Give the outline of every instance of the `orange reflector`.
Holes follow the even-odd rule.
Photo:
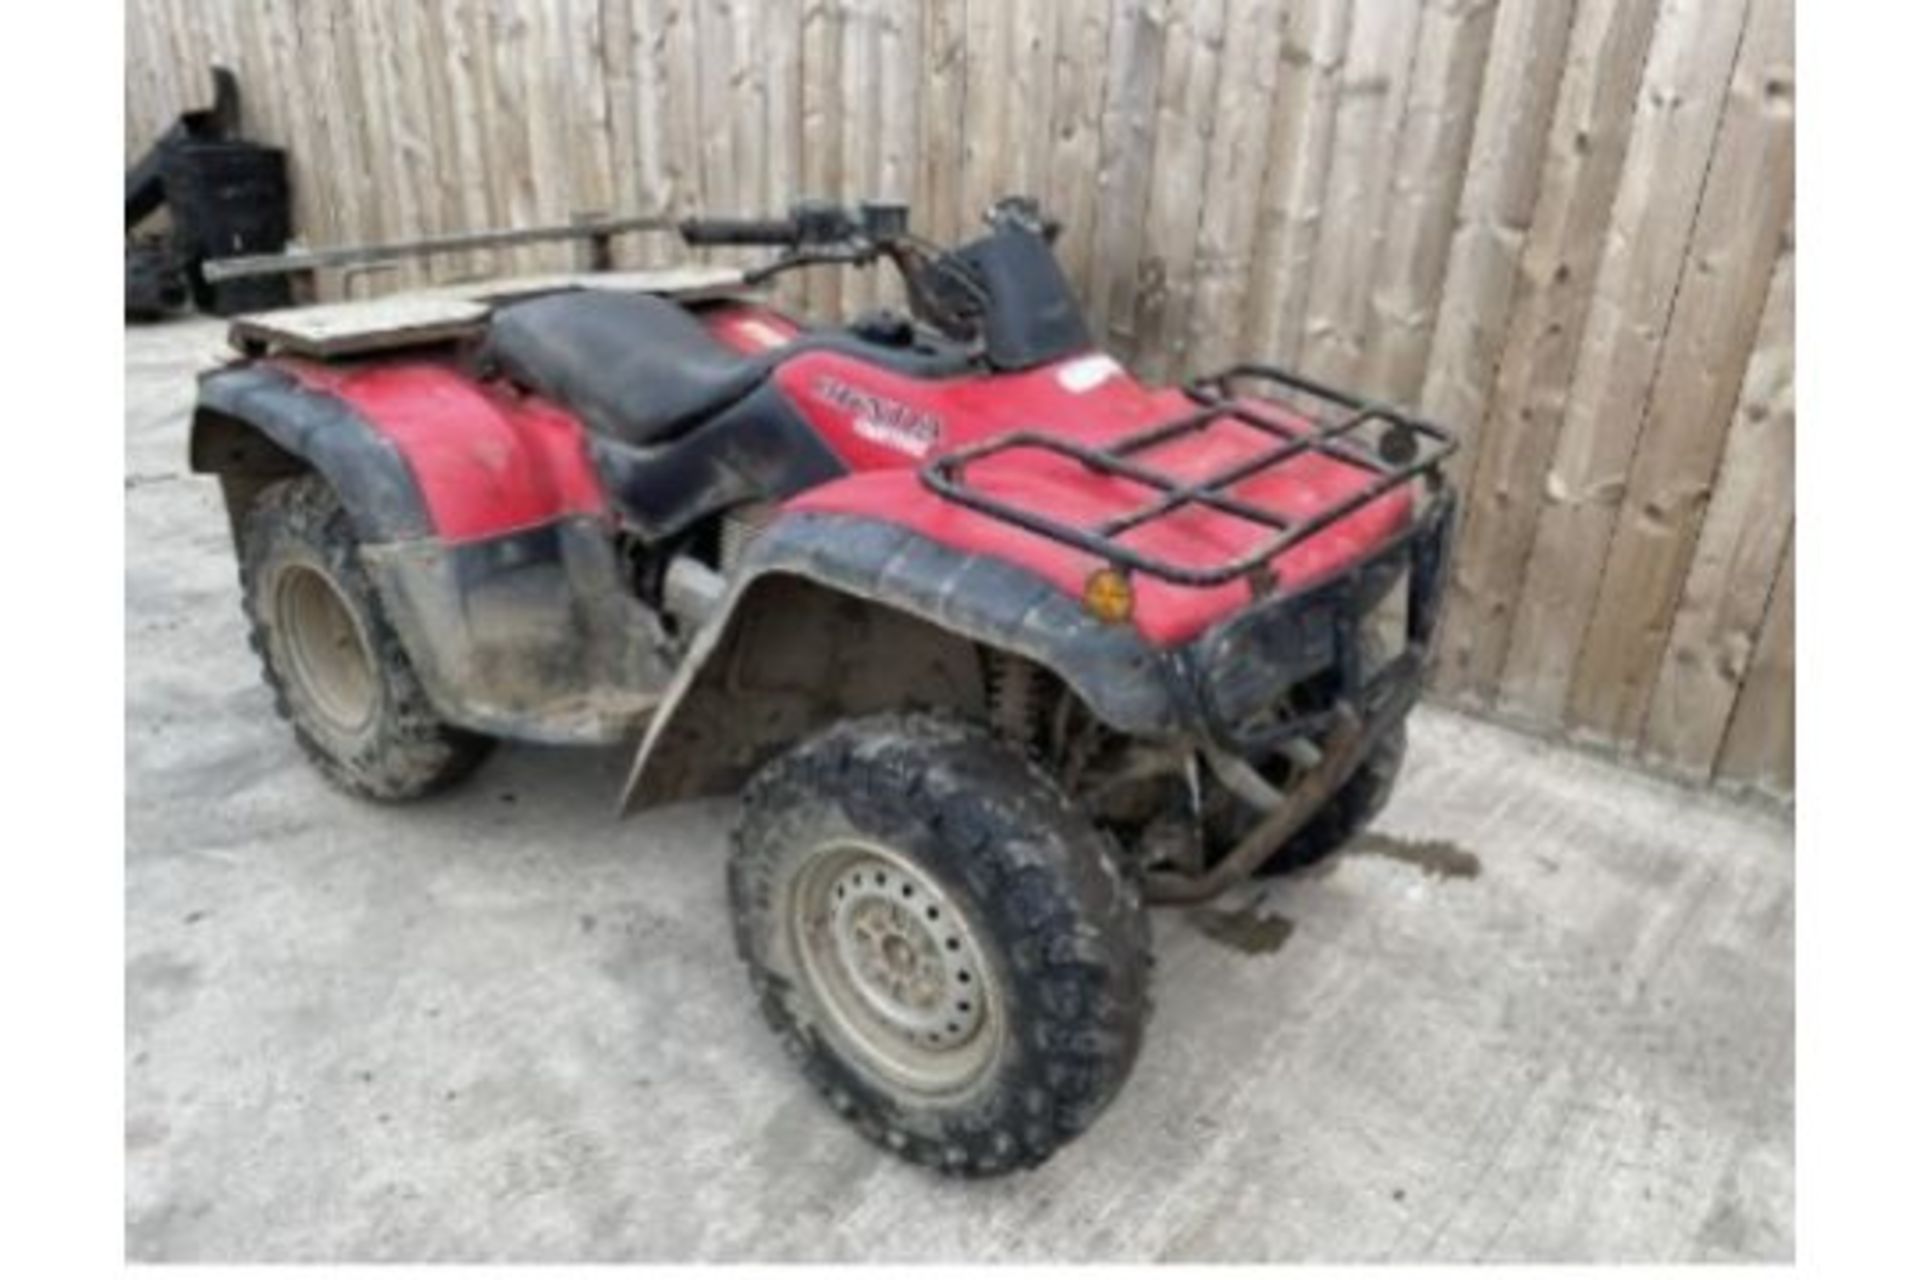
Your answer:
[[[1128,579],[1122,571],[1109,567],[1103,567],[1090,574],[1083,589],[1083,604],[1087,611],[1102,622],[1113,624],[1124,623],[1130,619],[1134,604],[1133,593]]]

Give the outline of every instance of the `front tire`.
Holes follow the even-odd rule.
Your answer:
[[[382,801],[407,801],[445,789],[469,775],[489,752],[494,740],[445,724],[434,711],[363,567],[349,517],[323,478],[306,474],[262,489],[243,522],[240,579],[252,646],[259,656],[279,714],[290,724],[300,746],[328,780],[354,795]]]
[[[939,716],[880,716],[837,725],[772,762],[747,787],[728,877],[738,946],[767,1020],[821,1094],[869,1138],[910,1160],[955,1174],[981,1175],[1037,1165],[1093,1121],[1120,1089],[1138,1052],[1147,1011],[1148,925],[1138,889],[1122,874],[1110,843],[1042,772],[981,729]]]

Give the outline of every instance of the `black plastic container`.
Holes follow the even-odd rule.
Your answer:
[[[127,240],[125,263],[125,315],[128,320],[149,321],[162,319],[184,307],[188,297],[185,278],[176,265],[171,247],[160,237]]]
[[[290,202],[284,151],[247,142],[186,140],[165,148],[163,160],[165,195],[174,228],[175,245],[197,308],[223,316],[290,305],[293,301],[290,281],[282,276],[209,283],[200,272],[201,263],[209,259],[282,252],[290,235]]]

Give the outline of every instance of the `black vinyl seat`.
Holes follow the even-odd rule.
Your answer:
[[[636,446],[666,441],[746,396],[769,375],[771,362],[734,352],[715,339],[679,305],[652,295],[581,289],[544,296],[502,308],[492,315],[487,351],[509,377],[574,411],[591,431]]]

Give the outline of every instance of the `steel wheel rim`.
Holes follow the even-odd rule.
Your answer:
[[[828,1031],[860,1064],[893,1086],[928,1096],[952,1095],[979,1079],[1001,1052],[1005,1021],[996,979],[966,917],[950,894],[899,854],[871,842],[848,839],[821,845],[809,857],[790,898],[790,928],[802,971],[820,1007]]]
[[[342,734],[351,735],[362,731],[373,719],[378,704],[379,686],[366,635],[358,618],[329,574],[307,565],[289,565],[277,575],[274,594],[274,616],[290,672],[321,719]]]

